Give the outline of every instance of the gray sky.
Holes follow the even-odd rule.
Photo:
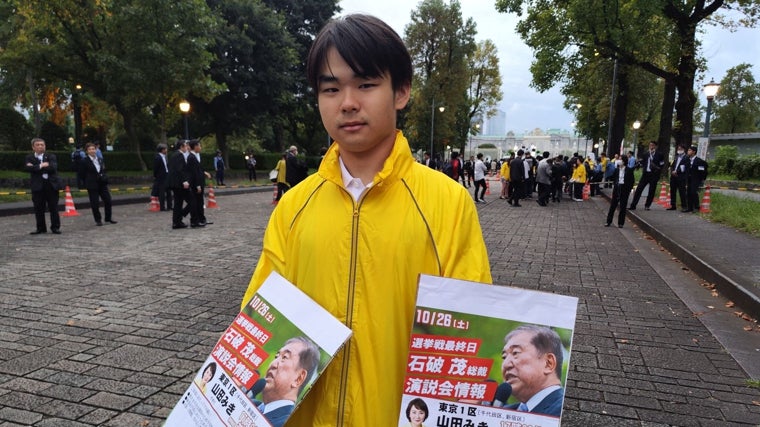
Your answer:
[[[522,42],[514,30],[517,19],[516,15],[498,13],[494,8],[495,0],[460,0],[463,18],[473,18],[477,25],[477,40],[492,39],[499,52],[503,99],[498,107],[506,113],[506,129],[519,133],[536,128],[570,129],[574,117],[562,108],[563,97],[557,86],[542,94],[530,87],[531,77],[529,69],[532,58],[531,50]],[[720,82],[728,69],[745,62],[753,65],[753,73],[756,80],[760,82],[760,30],[743,29],[734,33],[712,27],[702,26],[703,55],[706,59],[708,68],[703,80],[694,84],[699,87],[713,78]],[[406,0],[341,0],[342,14],[361,12],[376,16],[384,20],[403,37],[405,26],[409,23],[412,10],[416,9],[418,2]],[[700,93],[700,102],[705,103],[704,95]]]

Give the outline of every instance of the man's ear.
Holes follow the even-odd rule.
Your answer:
[[[400,87],[394,91],[394,99],[395,109],[398,110],[405,108],[410,98],[411,85],[405,85]]]
[[[307,375],[308,373],[306,369],[301,369],[298,375],[293,382],[292,387],[293,388],[297,389],[306,381]]]
[[[546,374],[550,374],[554,372],[556,368],[557,364],[557,360],[555,355],[550,352],[545,354],[545,365],[544,370]]]

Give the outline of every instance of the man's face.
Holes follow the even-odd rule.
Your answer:
[[[195,153],[200,153],[202,148],[200,143],[194,146],[193,150]]]
[[[329,134],[339,143],[341,154],[366,155],[372,154],[380,150],[390,150],[395,140],[396,112],[406,106],[411,88],[406,87],[394,92],[387,72],[382,77],[372,78],[355,74],[335,48],[331,48],[320,71],[318,90],[318,103],[322,121]]]
[[[36,154],[40,154],[44,153],[46,148],[45,143],[44,141],[35,141],[33,145],[32,146],[33,150]]]
[[[652,152],[656,151],[656,146],[657,148],[656,144],[652,143],[650,143],[649,146],[649,150]]]
[[[690,157],[694,157],[696,155],[696,151],[695,151],[691,149],[690,148],[687,152],[688,156]]]
[[[86,150],[87,155],[91,157],[96,157],[96,147],[94,146],[88,146],[88,147]]]
[[[544,388],[547,377],[551,376],[554,367],[547,361],[547,354],[539,356],[537,350],[531,343],[532,333],[528,332],[521,332],[511,337],[502,350],[502,376],[512,387],[512,394],[523,403],[537,392]]]
[[[307,374],[306,370],[300,367],[300,361],[299,354],[304,349],[304,345],[299,342],[291,342],[280,349],[273,360],[270,364],[265,376],[266,384],[262,392],[262,396],[264,403],[286,398],[294,400],[297,397],[298,389],[305,380]]]

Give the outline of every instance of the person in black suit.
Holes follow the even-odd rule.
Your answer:
[[[649,186],[645,204],[645,210],[649,210],[655,195],[657,183],[659,180],[664,163],[664,158],[662,154],[657,151],[657,144],[654,140],[649,143],[649,150],[642,158],[640,165],[644,171],[635,192],[633,200],[629,208],[631,210],[635,210],[638,202],[645,187]]]
[[[31,189],[36,221],[36,230],[29,234],[35,235],[47,232],[45,217],[46,210],[50,212],[51,232],[55,234],[60,234],[60,218],[58,210],[59,191],[60,187],[57,172],[57,163],[56,156],[45,152],[46,148],[45,141],[40,138],[34,138],[31,142],[34,153],[25,156],[25,170],[30,173]]]
[[[677,193],[680,197],[682,209],[687,209],[686,189],[688,174],[688,159],[685,153],[684,147],[679,145],[676,151],[676,155],[669,168],[670,174],[670,203],[671,207],[666,210],[677,210],[676,195]]]
[[[190,195],[190,175],[187,163],[187,159],[189,155],[187,141],[179,139],[175,145],[175,153],[170,157],[168,165],[169,175],[167,184],[172,190],[174,198],[172,221],[172,228],[177,229],[186,228],[187,224],[182,221],[187,212],[192,211],[196,199]]]
[[[505,338],[505,345],[502,351],[502,375],[504,380],[512,386],[512,396],[517,399],[519,403],[507,405],[506,408],[520,411],[559,417],[561,413],[564,395],[563,388],[560,381],[563,361],[563,347],[559,335],[554,331],[546,327],[533,325],[522,325],[508,333]]]
[[[112,200],[110,192],[108,188],[108,180],[104,161],[97,156],[97,147],[92,143],[87,143],[85,146],[86,157],[82,160],[81,165],[84,171],[85,183],[85,187],[87,190],[93,216],[97,226],[103,226],[101,214],[99,208],[100,200],[104,202],[105,222],[115,224],[118,222],[112,219]]]
[[[298,150],[296,146],[291,146],[288,151],[286,162],[286,181],[291,188],[298,184],[306,178],[308,174],[308,168],[305,162],[298,158]]]
[[[295,337],[286,341],[270,364],[265,374],[266,384],[262,392],[262,400],[258,408],[273,427],[281,427],[291,414],[299,397],[306,386],[311,382],[318,367],[320,359],[319,349],[311,340],[305,337]]]
[[[522,157],[525,153],[523,149],[519,149],[516,156],[510,163],[510,186],[513,190],[512,193],[508,199],[508,203],[514,207],[520,207],[519,201],[523,198],[523,192],[525,188],[525,164]]]
[[[168,148],[166,144],[161,143],[157,145],[157,152],[154,158],[153,168],[154,182],[151,195],[158,198],[161,212],[162,211],[172,210],[172,194],[171,189],[168,185],[168,165],[167,152]]]
[[[684,212],[698,212],[700,207],[699,190],[703,185],[708,173],[708,165],[706,161],[696,156],[697,150],[697,146],[691,146],[687,151],[688,158],[687,162],[688,166],[687,189],[687,207],[681,211]]]
[[[206,221],[204,205],[205,178],[211,178],[211,175],[203,170],[200,158],[201,144],[199,140],[191,140],[189,143],[189,154],[187,158],[187,162],[190,180],[190,194],[195,200],[190,211],[190,219],[191,227],[195,228],[207,226],[214,223]]]
[[[633,169],[628,167],[628,157],[622,154],[621,158],[615,161],[616,168],[610,178],[610,182],[613,186],[612,198],[609,210],[607,215],[606,226],[609,227],[613,221],[615,210],[619,204],[620,210],[618,217],[618,227],[622,228],[625,222],[626,208],[629,196],[635,181]]]

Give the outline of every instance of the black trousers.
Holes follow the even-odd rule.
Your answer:
[[[108,188],[107,184],[99,183],[97,188],[93,189],[89,188],[87,190],[93,216],[96,222],[101,222],[102,220],[101,214],[99,209],[100,201],[101,199],[104,205],[105,221],[110,221],[112,218],[112,201],[110,192]]]
[[[645,202],[645,207],[650,207],[655,196],[657,183],[659,179],[659,173],[649,172],[644,172],[634,193],[634,197],[630,207],[635,208],[638,203],[642,193],[645,187],[649,187],[647,196]]]
[[[670,203],[673,208],[677,207],[676,202],[676,193],[680,197],[682,209],[687,209],[688,204],[686,196],[686,179],[677,177],[670,176]]]
[[[523,198],[523,194],[526,185],[524,181],[512,181],[510,184],[510,188],[512,192],[508,200],[514,204],[512,205],[519,205],[519,201]]]
[[[613,221],[615,211],[619,204],[620,209],[618,217],[618,225],[621,226],[624,224],[625,220],[628,199],[630,195],[630,190],[624,191],[620,185],[616,184],[613,187],[612,197],[610,207],[607,216],[607,224],[611,224]]]
[[[47,210],[50,214],[51,230],[56,230],[60,229],[60,218],[58,210],[59,193],[48,180],[44,180],[42,191],[32,191],[32,199],[35,213],[36,227],[36,231],[47,231],[45,216]]]
[[[173,188],[174,202],[172,218],[173,225],[177,225],[181,223],[184,216],[191,212],[195,202],[195,198],[191,196],[189,189],[179,188]]]
[[[475,181],[474,194],[474,200],[478,200],[482,199],[486,191],[486,184],[485,177],[484,179],[478,180]],[[481,188],[480,196],[478,196],[478,189]]]

